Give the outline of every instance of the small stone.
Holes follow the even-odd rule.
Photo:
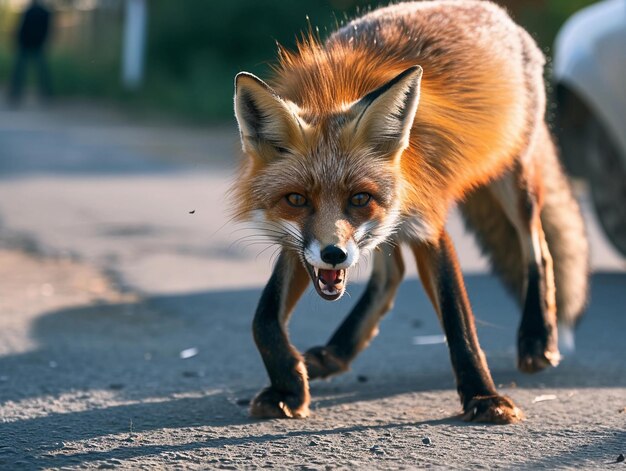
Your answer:
[[[241,398],[236,401],[236,404],[239,406],[246,407],[250,404],[251,400],[248,398]]]
[[[319,444],[316,442],[317,441],[311,440],[308,445],[309,446],[316,446]]]
[[[425,445],[431,445],[432,443],[431,439],[429,437],[425,437],[422,439],[422,443]]]
[[[540,395],[535,397],[532,402],[533,404],[536,403],[548,401],[556,400],[557,396],[553,394],[547,394],[543,395]]]
[[[626,458],[625,458],[624,454],[619,454],[616,460],[617,463],[622,462],[624,462]]]
[[[371,447],[369,451],[375,454],[380,456],[386,454],[380,445],[375,445]]]
[[[199,349],[195,347],[191,347],[183,350],[179,353],[179,357],[182,359],[187,359],[192,358],[198,355],[199,351]]]

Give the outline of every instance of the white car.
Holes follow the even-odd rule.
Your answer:
[[[573,175],[584,178],[589,182],[596,212],[609,239],[622,254],[626,256],[626,0],[605,0],[592,5],[573,15],[560,30],[554,45],[553,80],[557,105],[556,130],[565,166]]]

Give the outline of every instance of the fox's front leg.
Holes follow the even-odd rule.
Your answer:
[[[416,257],[421,280],[438,314],[446,336],[457,384],[457,388],[463,407],[465,420],[498,423],[512,423],[520,420],[524,416],[510,399],[498,394],[488,368],[485,357],[478,342],[473,316],[452,242],[445,230],[435,243],[413,243],[412,248]]]
[[[287,322],[295,304],[307,286],[309,277],[296,254],[283,250],[277,261],[274,271],[262,294],[253,322],[253,335],[271,381],[271,385],[262,390],[251,402],[250,413],[255,418],[303,418],[308,416],[310,399],[307,372],[304,361],[300,353],[291,345],[286,328]]]
[[[404,266],[400,246],[384,243],[373,252],[373,269],[368,285],[355,306],[330,339],[326,346],[313,347],[305,353],[306,361],[310,379],[324,378],[341,373],[347,370],[353,359],[367,346],[378,330],[378,325],[383,316],[392,308],[395,296],[404,274]]]

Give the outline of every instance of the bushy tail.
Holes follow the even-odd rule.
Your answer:
[[[545,192],[541,219],[548,246],[552,256],[555,275],[557,315],[560,324],[569,328],[570,333],[582,315],[587,301],[589,264],[589,248],[584,225],[580,209],[554,151],[541,155],[542,177]],[[524,269],[519,238],[515,230],[497,201],[487,188],[480,188],[472,193],[462,205],[461,210],[468,228],[474,232],[483,251],[489,258],[493,267],[509,290],[521,304],[522,298]]]

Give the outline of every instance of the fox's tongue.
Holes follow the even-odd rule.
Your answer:
[[[341,270],[333,270],[319,269],[319,276],[320,280],[324,282],[327,285],[334,285],[341,281],[339,277],[340,277]]]
[[[313,281],[319,294],[326,300],[335,300],[340,298],[344,291],[347,278],[347,270],[345,269],[335,270],[323,269],[315,269],[316,277],[317,279]]]

